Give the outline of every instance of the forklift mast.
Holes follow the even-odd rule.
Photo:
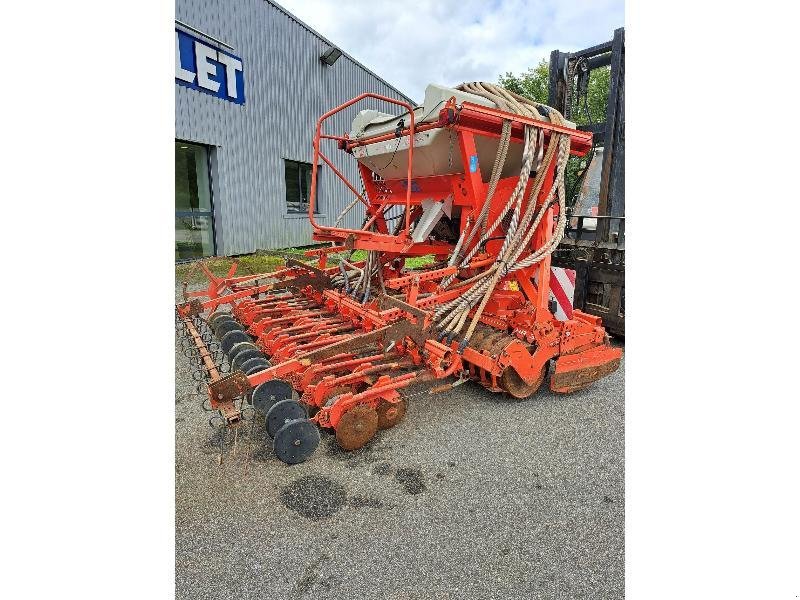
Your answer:
[[[602,318],[605,328],[612,334],[624,337],[624,252],[625,230],[624,142],[624,27],[615,31],[612,40],[580,51],[566,53],[555,50],[551,53],[549,69],[549,105],[557,109],[568,119],[573,119],[586,104],[589,77],[593,70],[610,66],[610,84],[605,122],[577,127],[594,134],[594,151],[592,161],[583,167],[579,175],[580,186],[576,202],[572,208],[565,236],[553,257],[553,266],[576,270],[574,308]]]

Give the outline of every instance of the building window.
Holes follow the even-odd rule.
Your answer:
[[[187,142],[175,141],[175,222],[176,260],[200,258],[215,255],[213,214],[209,170],[208,149],[204,146]]]
[[[308,213],[309,199],[311,184],[312,164],[285,159],[286,204],[288,213]],[[319,194],[317,194],[317,200],[315,204],[315,214],[319,214]]]

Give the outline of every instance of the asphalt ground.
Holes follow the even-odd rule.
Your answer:
[[[200,398],[192,395],[196,386],[189,361],[176,349],[176,597],[181,599],[316,598],[367,599],[615,599],[624,597],[624,363],[618,371],[584,391],[565,396],[552,393],[545,386],[531,399],[519,402],[469,382],[441,395],[422,394],[411,398],[405,418],[396,427],[380,432],[366,447],[350,453],[339,450],[333,436],[323,432],[319,448],[307,462],[289,467],[274,456],[260,416],[224,438],[224,458],[219,465],[221,434],[210,426]]]

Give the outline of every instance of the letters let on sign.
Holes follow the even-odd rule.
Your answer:
[[[204,42],[182,31],[176,29],[176,70],[175,75],[176,83],[238,104],[245,103],[243,64],[240,58]]]

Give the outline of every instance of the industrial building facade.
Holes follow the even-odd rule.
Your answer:
[[[314,131],[317,119],[327,111],[366,91],[405,101],[410,99],[275,3],[268,0],[176,0],[175,53],[176,261],[214,255],[238,255],[260,250],[302,246],[313,243],[307,214]],[[327,165],[319,165],[317,221],[330,226],[354,196]],[[356,111],[368,108],[387,110],[388,105],[368,100],[338,114],[325,125],[328,133],[347,133]],[[352,183],[360,181],[355,161],[330,145],[325,147],[334,164]],[[341,225],[358,228],[363,220],[363,208],[359,205],[342,219]]]

